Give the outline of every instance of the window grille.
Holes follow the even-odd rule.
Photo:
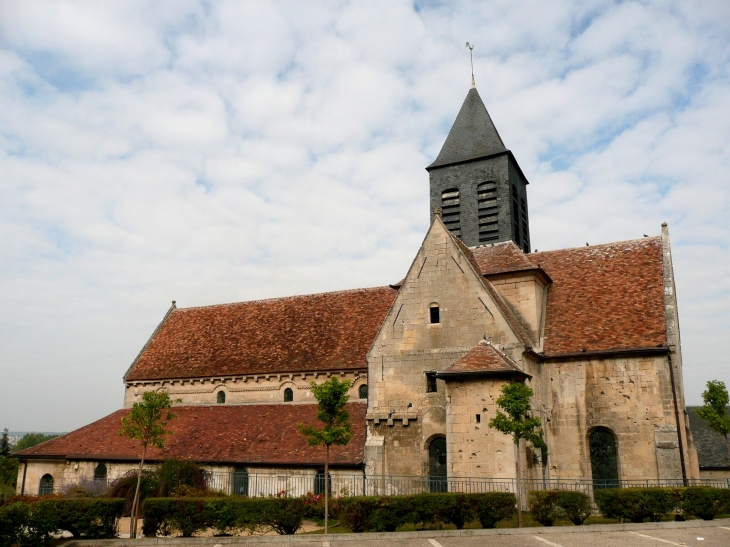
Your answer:
[[[482,243],[497,240],[499,240],[498,217],[497,187],[496,182],[490,181],[479,184],[477,188],[478,198],[478,213],[479,235],[479,242]]]
[[[284,402],[292,402],[293,400],[293,390],[290,388],[286,388],[284,391]]]
[[[458,189],[449,189],[442,192],[442,219],[446,227],[456,236],[460,236],[460,195]]]
[[[446,438],[442,437],[437,437],[430,442],[429,449],[429,484],[431,492],[446,492],[448,487],[447,480],[447,451]]]
[[[39,488],[39,495],[53,494],[54,484],[54,479],[50,474],[46,474],[41,477]]]
[[[222,404],[226,402],[226,395],[224,391],[219,391],[217,394],[217,402],[218,404]]]
[[[618,461],[616,441],[612,432],[607,429],[597,429],[591,433],[589,440],[590,456],[594,489],[616,487],[618,486]]]
[[[359,386],[358,393],[360,399],[367,399],[368,395],[368,388],[367,384],[363,384]]]
[[[318,470],[315,476],[314,483],[314,494],[317,495],[324,494],[325,488],[324,470]],[[328,493],[331,493],[332,485],[332,481],[331,474],[328,474],[327,486],[328,488]]]
[[[107,469],[105,465],[101,463],[96,466],[96,467],[94,471],[94,480],[105,481],[106,481],[107,477]]]

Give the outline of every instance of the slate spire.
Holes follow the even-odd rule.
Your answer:
[[[440,166],[493,154],[507,150],[476,88],[471,87],[443,146],[437,158],[428,168]]]

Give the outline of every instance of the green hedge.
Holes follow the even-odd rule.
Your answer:
[[[7,504],[0,508],[0,547],[8,547],[17,545],[33,547],[48,544],[52,535],[64,530],[71,532],[75,538],[96,539],[115,537],[117,523],[124,506],[124,499],[67,498],[50,498],[32,502],[18,501]]]
[[[677,510],[680,504],[683,489],[679,488],[618,488],[598,490],[594,492],[594,499],[601,513],[608,518],[625,519],[638,524],[648,518],[652,521],[660,521],[664,516]]]
[[[530,512],[533,519],[545,526],[552,526],[557,519],[566,518],[576,525],[582,525],[592,511],[590,498],[581,492],[562,490],[547,490],[545,491],[531,491],[528,496]]]
[[[726,514],[730,513],[730,489],[721,488],[699,487],[691,487],[683,489],[679,510],[685,515],[698,517],[706,520],[712,520],[717,514]]]
[[[340,498],[335,505],[335,511],[339,519],[351,530],[356,533],[374,531],[395,531],[398,527],[408,524],[421,525],[450,523],[461,529],[468,523],[478,520],[484,528],[492,528],[501,520],[512,515],[515,510],[516,500],[513,494],[503,493],[463,494],[445,493],[443,494],[426,494],[407,496],[375,497],[360,497]]]
[[[198,532],[211,528],[220,533],[233,533],[246,529],[253,531],[273,530],[282,535],[293,534],[301,527],[305,514],[305,502],[300,498],[273,497],[269,498],[216,497],[218,498],[147,498],[142,506],[144,536],[153,537],[158,534],[165,535],[180,533],[185,537],[189,537]]]

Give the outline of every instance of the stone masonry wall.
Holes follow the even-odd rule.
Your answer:
[[[150,382],[132,382],[125,385],[125,394],[124,407],[131,407],[133,403],[141,400],[144,391],[166,389],[173,399],[181,398],[184,405],[204,405],[217,404],[217,395],[219,391],[225,392],[225,404],[267,404],[284,402],[284,392],[287,387],[292,389],[295,403],[308,402],[315,403],[310,387],[310,382],[324,383],[332,373],[311,373],[291,374],[287,373],[225,378],[220,377],[185,380],[169,380]],[[361,385],[367,385],[367,372],[363,370],[336,373],[341,380],[351,380],[353,384],[349,392],[351,401],[359,399],[359,389]]]
[[[549,463],[551,478],[579,478],[590,479],[592,475],[588,439],[591,432],[598,427],[608,428],[615,434],[617,441],[619,477],[628,480],[681,478],[669,369],[666,357],[635,357],[544,363],[538,382],[533,381],[533,388],[537,388],[547,419],[547,440],[550,452]]]
[[[447,435],[446,418],[447,396],[444,383],[438,380],[436,393],[426,393],[426,372],[444,370],[485,337],[499,346],[516,361],[521,363],[523,348],[466,258],[451,238],[438,218],[432,226],[379,333],[368,356],[370,388],[368,412],[368,441],[366,445],[366,469],[368,473],[382,474],[423,475],[428,474],[428,448],[433,437]],[[430,324],[429,305],[439,305],[440,323]]]

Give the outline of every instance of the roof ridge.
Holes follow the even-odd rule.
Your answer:
[[[605,243],[593,244],[585,246],[581,246],[569,247],[544,251],[534,251],[525,255],[526,258],[530,256],[563,251],[582,250],[587,250],[594,249],[598,247],[606,247],[616,245],[638,242],[647,242],[657,240],[661,240],[661,235],[654,236],[651,236]]]
[[[183,312],[196,309],[211,308],[268,302],[304,298],[357,292],[362,291],[373,291],[385,289],[396,290],[388,284],[383,286],[370,287],[346,289],[335,291],[329,291],[314,293],[257,299],[251,300],[225,303],[197,306],[193,306],[182,308],[176,308],[176,312]]]

